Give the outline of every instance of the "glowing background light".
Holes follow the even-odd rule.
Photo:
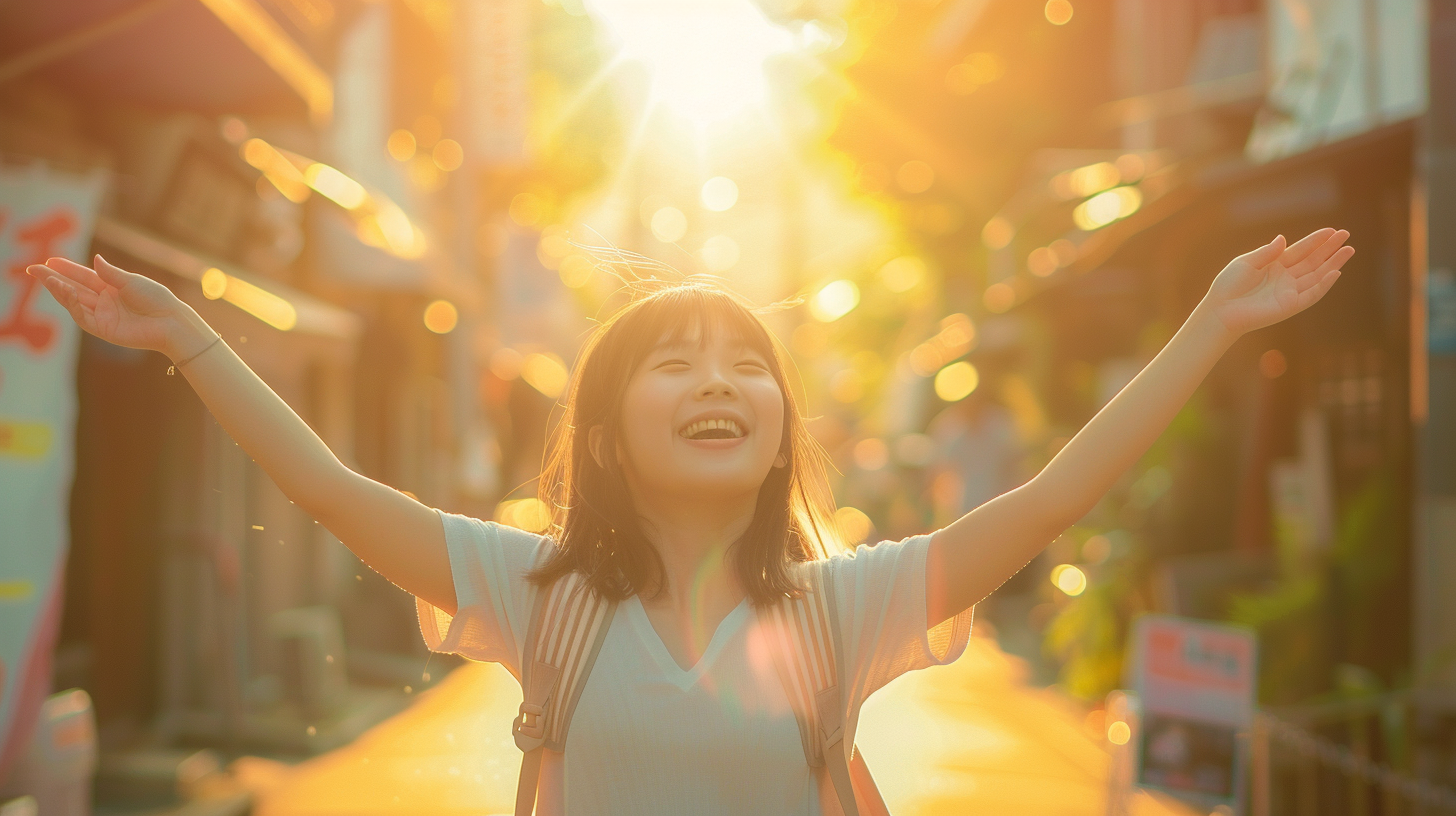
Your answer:
[[[423,312],[423,320],[426,327],[432,332],[439,334],[447,334],[456,327],[458,320],[458,313],[456,307],[447,300],[437,300],[430,303]]]
[[[1116,745],[1124,745],[1130,740],[1131,732],[1130,726],[1125,722],[1120,720],[1116,720],[1109,724],[1107,728],[1107,737],[1108,741]]]
[[[740,256],[740,247],[731,237],[720,235],[709,238],[704,244],[699,254],[708,270],[715,273],[727,271],[737,264]]]
[[[675,207],[668,206],[657,209],[653,214],[650,223],[652,233],[659,240],[666,243],[673,243],[683,238],[687,231],[688,224],[685,214]]]
[[[874,530],[873,521],[862,511],[849,505],[837,509],[834,515],[834,520],[846,544],[853,545],[865,540]]]
[[[959,361],[946,366],[935,375],[934,390],[938,397],[947,402],[955,402],[965,398],[975,391],[979,384],[979,373],[973,365],[965,361]]]
[[[981,234],[983,244],[990,249],[1002,249],[1009,245],[1015,234],[1015,229],[1005,217],[997,216],[989,220],[984,227]]]
[[[919,285],[926,278],[927,270],[925,262],[918,257],[910,256],[902,256],[893,259],[883,265],[879,272],[882,283],[891,291],[899,293],[907,292]]]
[[[736,183],[731,179],[719,176],[710,179],[704,183],[700,194],[701,202],[706,209],[716,212],[728,211],[737,201],[739,193]]]
[[[589,9],[607,25],[620,47],[619,58],[643,62],[651,72],[651,98],[699,126],[730,117],[767,99],[767,84],[763,69],[765,61],[775,54],[787,52],[795,46],[791,32],[770,22],[751,0],[592,0]]]
[[[321,163],[314,163],[303,172],[303,179],[312,189],[343,207],[352,210],[362,206],[369,196],[363,186],[335,168]]]
[[[417,147],[416,139],[413,133],[404,129],[397,129],[389,136],[386,146],[391,157],[402,162],[410,160],[415,154]]]
[[[525,356],[521,364],[520,375],[528,384],[547,397],[555,399],[564,391],[569,377],[565,364],[558,356],[548,353],[533,353]]]
[[[1073,16],[1074,10],[1069,0],[1048,0],[1044,7],[1045,18],[1054,25],[1060,26],[1069,23]]]
[[[822,322],[832,322],[846,315],[856,307],[861,299],[857,285],[847,280],[837,280],[825,285],[810,300],[809,309],[812,316]]]
[[[1052,583],[1060,590],[1070,596],[1076,596],[1081,594],[1086,590],[1088,583],[1085,573],[1076,566],[1068,564],[1063,564],[1053,568],[1050,576]]]
[[[1134,187],[1117,187],[1096,195],[1079,205],[1073,212],[1073,220],[1077,227],[1085,231],[1098,229],[1136,212],[1142,204],[1142,194]]]

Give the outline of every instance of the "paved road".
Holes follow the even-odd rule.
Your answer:
[[[1105,780],[1110,762],[1101,739],[1084,724],[1085,712],[1055,693],[1025,685],[1020,661],[1001,652],[993,641],[974,637],[964,657],[954,664],[904,676],[876,694],[863,709],[858,741],[895,816],[934,816],[969,813],[1032,816],[1103,816]],[[520,757],[508,732],[521,696],[515,681],[497,665],[471,664],[458,669],[402,713],[371,730],[350,745],[297,766],[276,788],[262,796],[254,811],[257,816],[392,816],[400,815],[469,816],[510,813]],[[1136,800],[1135,816],[1184,816],[1192,811],[1144,796]]]

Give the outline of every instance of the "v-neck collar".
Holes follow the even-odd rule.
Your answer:
[[[749,608],[749,600],[747,596],[719,622],[701,656],[691,668],[684,670],[671,655],[649,618],[638,596],[634,594],[627,602],[628,610],[635,623],[641,630],[641,636],[647,643],[647,647],[667,678],[684,690],[697,681],[722,649],[726,640],[736,631]]]

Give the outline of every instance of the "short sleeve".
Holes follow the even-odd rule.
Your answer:
[[[516,676],[520,677],[521,646],[538,589],[525,578],[541,560],[545,550],[553,546],[551,539],[504,525],[436,510],[442,521],[458,608],[453,616],[417,598],[417,612],[425,644],[433,651],[459,654],[472,660],[501,663]]]
[[[922,535],[895,542],[883,542],[873,546],[861,545],[852,553],[837,554],[824,562],[825,577],[833,589],[839,620],[846,699],[852,725],[861,704],[875,691],[907,671],[950,663],[958,659],[967,647],[974,609],[967,609],[932,628],[927,629],[926,567],[930,535]]]

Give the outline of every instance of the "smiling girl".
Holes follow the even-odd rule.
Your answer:
[[[519,678],[536,596],[565,576],[577,577],[602,598],[618,602],[572,720],[569,752],[545,751],[536,810],[542,814],[827,813],[854,811],[807,761],[786,691],[765,651],[755,613],[819,590],[833,596],[845,745],[851,745],[859,707],[871,693],[905,671],[956,660],[966,646],[972,608],[1084,514],[1154,442],[1226,349],[1241,335],[1306,310],[1329,290],[1352,253],[1345,232],[1325,228],[1288,247],[1282,237],[1231,261],[1169,344],[1031,480],[931,534],[835,553],[827,528],[832,506],[821,459],[786,380],[779,348],[760,319],[731,295],[700,283],[670,287],[634,301],[597,329],[581,352],[540,490],[557,515],[548,537],[432,509],[343,465],[299,417],[256,376],[200,317],[162,285],[96,258],[94,269],[58,258],[30,268],[82,328],[111,343],[160,351],[174,360],[220,423],[288,496],[377,571],[419,598],[422,629],[431,648],[504,664]]]

